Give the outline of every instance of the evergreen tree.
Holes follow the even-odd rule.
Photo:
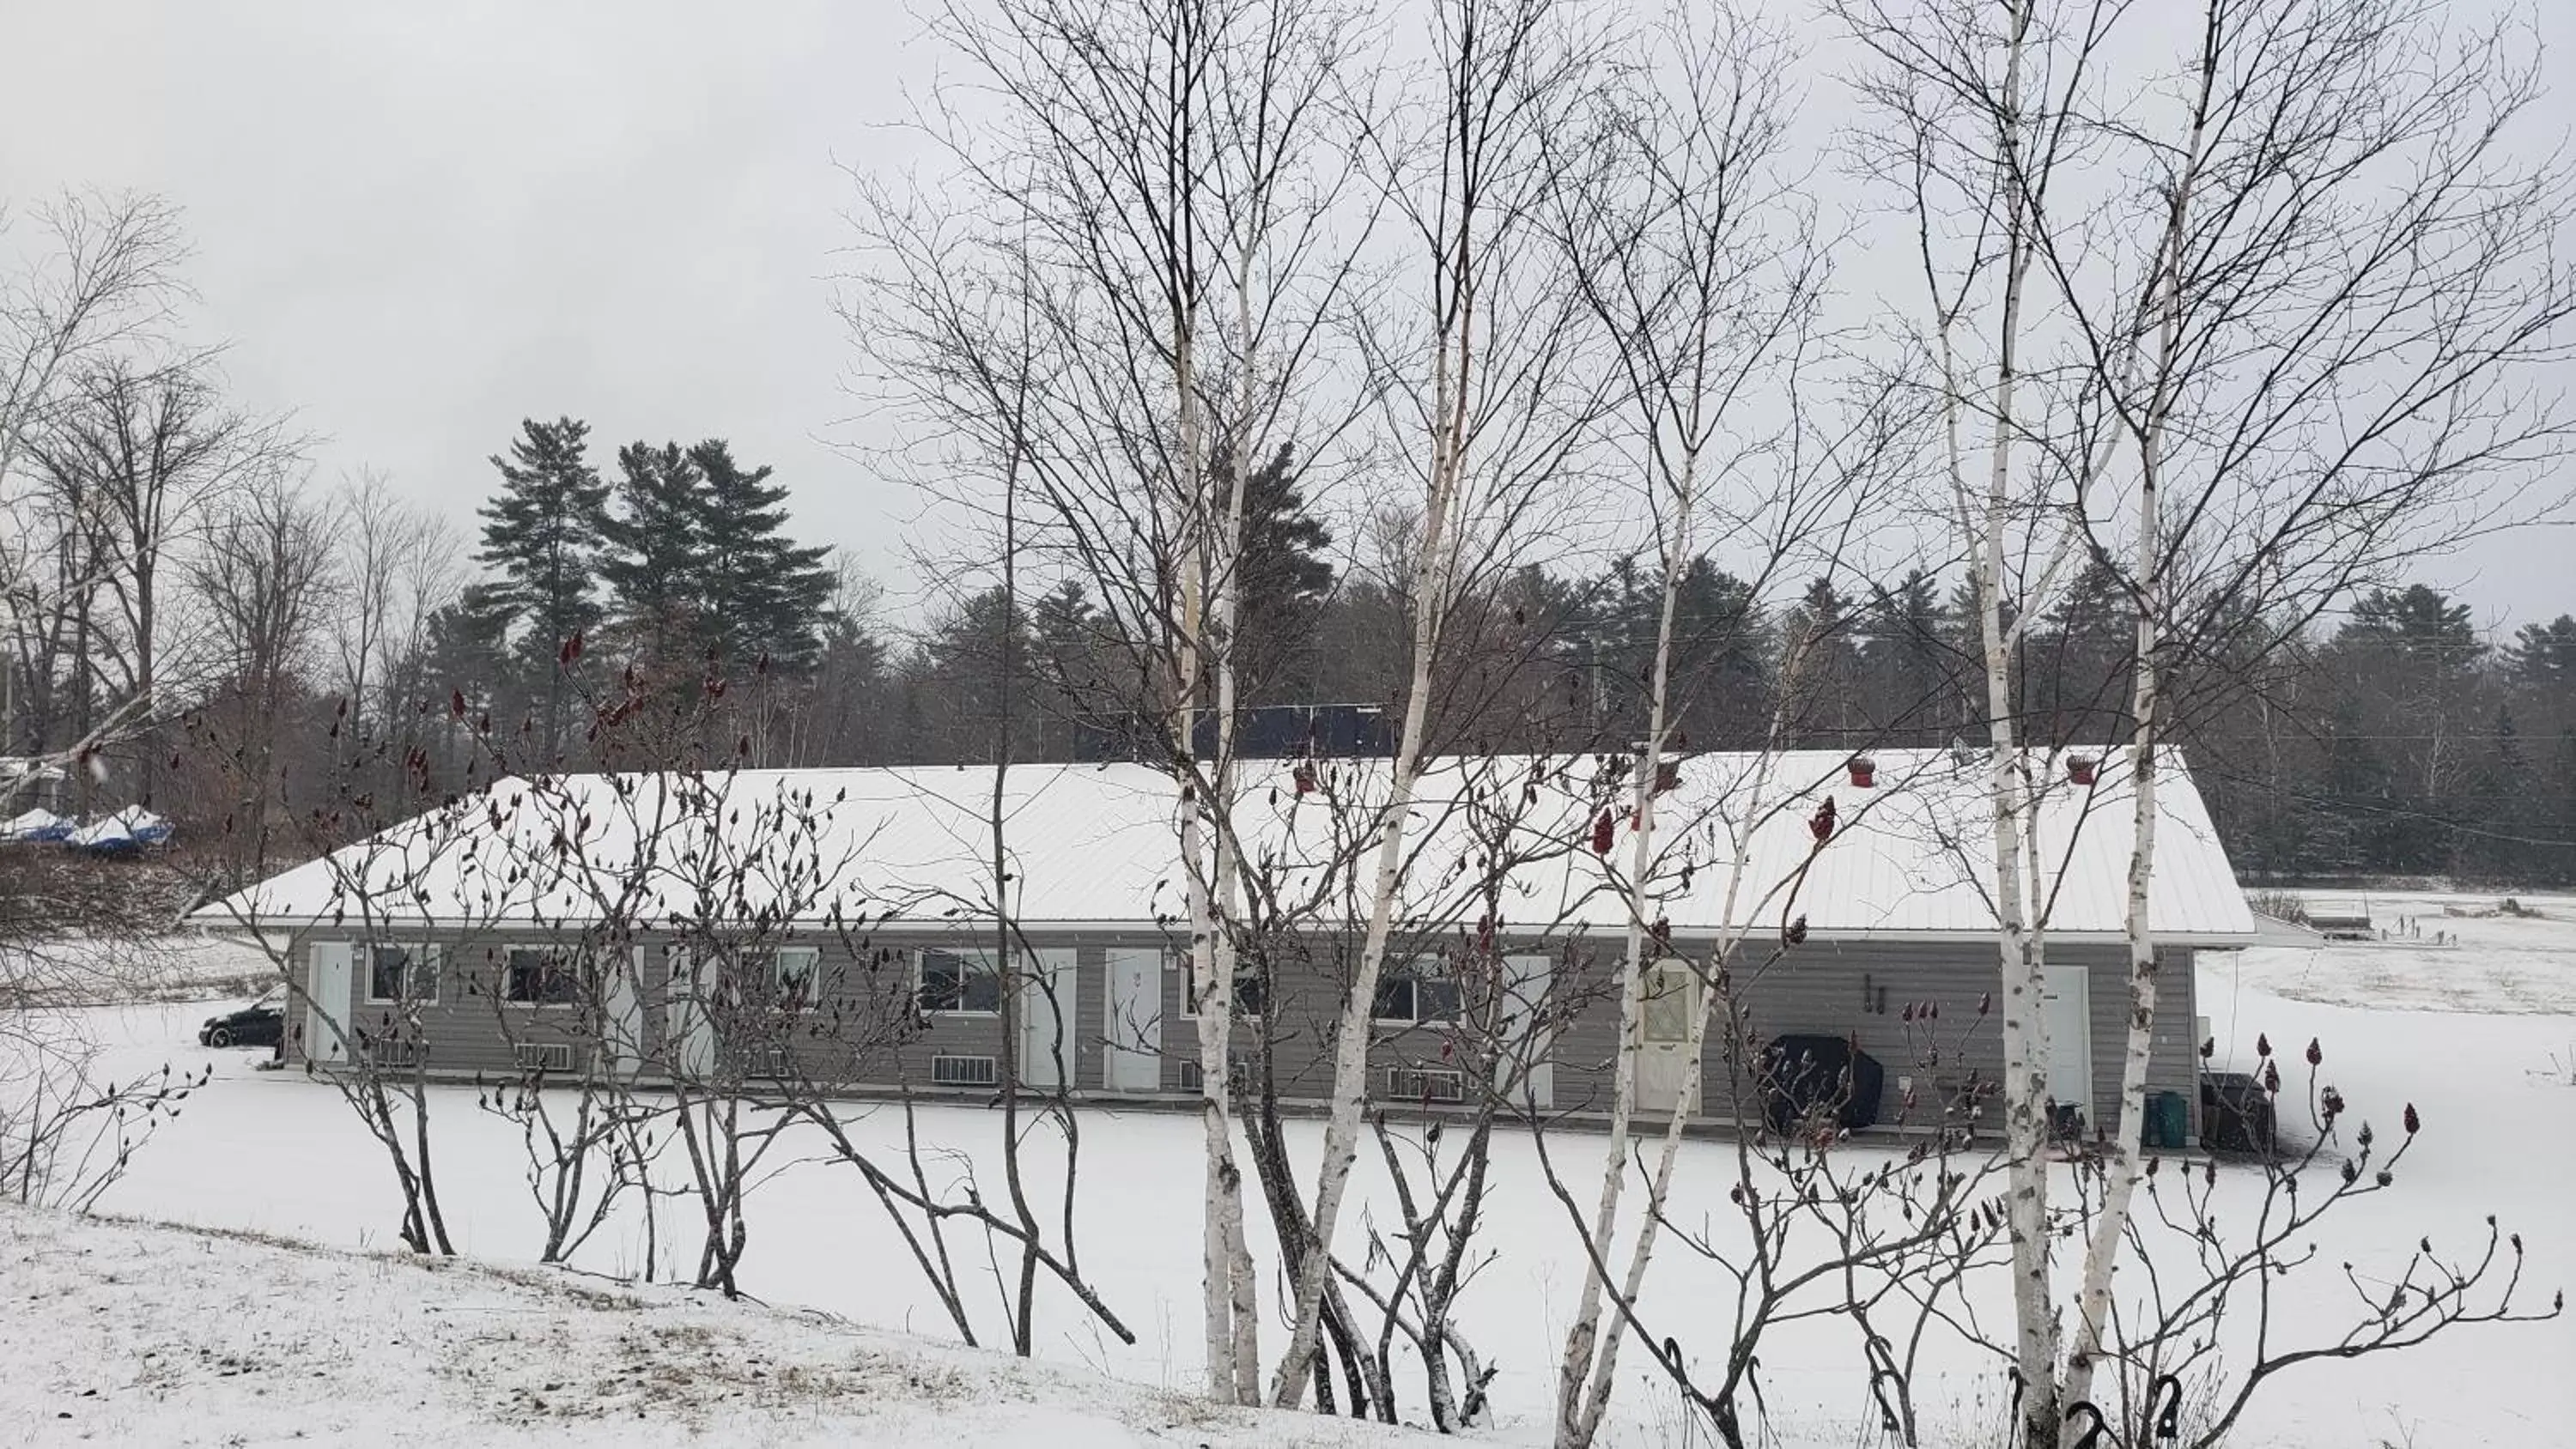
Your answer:
[[[1936,578],[1923,569],[1911,569],[1892,587],[1874,585],[1864,618],[1860,656],[1867,723],[1896,741],[1937,745],[1961,728],[1966,715],[1964,695],[1966,659],[1955,646],[1953,625],[1943,609]]]
[[[2136,612],[2117,572],[2098,556],[2091,556],[2050,610],[2027,635],[2020,664],[2030,720],[2030,743],[2110,744],[2127,739],[2132,730],[2126,706],[2130,703],[2135,651]]]
[[[707,645],[706,486],[698,466],[675,442],[656,448],[638,441],[619,450],[614,510],[605,517],[602,530],[607,546],[598,569],[610,592],[613,629],[629,658],[650,667],[697,667]]]
[[[2510,880],[2542,815],[2534,790],[2535,784],[2511,709],[2500,706],[2471,792],[2458,851],[2460,871],[2482,880]]]
[[[569,698],[562,664],[572,642],[597,630],[602,612],[594,586],[607,488],[585,458],[588,424],[566,417],[549,424],[527,419],[508,456],[491,459],[503,480],[502,490],[483,506],[483,544],[476,559],[498,576],[486,588],[483,609],[507,621],[513,670],[522,689],[543,703],[539,722],[546,766],[560,762]]]
[[[1312,648],[1323,605],[1335,584],[1335,571],[1326,555],[1333,541],[1330,531],[1305,508],[1292,447],[1283,445],[1247,478],[1238,584],[1240,601],[1235,658],[1242,694],[1247,703],[1320,703],[1313,696],[1316,678]],[[1229,506],[1234,464],[1229,454],[1219,452],[1209,467],[1220,507]]]
[[[1793,736],[1802,745],[1831,748],[1866,745],[1864,705],[1859,697],[1862,659],[1853,637],[1857,624],[1848,605],[1828,576],[1817,576],[1784,622],[1783,671],[1789,670],[1794,641],[1797,677],[1783,684],[1793,690],[1788,716]]]
[[[1699,748],[1740,749],[1759,745],[1767,732],[1774,686],[1772,649],[1768,626],[1750,585],[1720,569],[1705,554],[1692,560],[1682,577],[1675,613],[1673,672],[1676,721]],[[1653,635],[1650,627],[1645,642],[1650,661]]]
[[[509,653],[510,610],[488,583],[467,586],[457,601],[438,610],[428,620],[427,678],[441,695],[452,690],[474,713],[500,715],[528,706],[524,695],[511,693],[513,673]]]
[[[1016,737],[1030,738],[1029,667],[1036,649],[1026,608],[1005,608],[1005,593],[995,586],[972,594],[938,620],[923,640],[909,669],[916,683],[924,738],[913,742],[913,758],[946,762],[988,762],[995,757],[1004,709],[1008,707]]]
[[[2548,807],[2542,813],[2546,837],[2555,842],[2540,853],[2540,863],[2530,878],[2557,884],[2576,884],[2576,725],[2563,729],[2557,739],[2550,786]]]
[[[1031,647],[1025,664],[1032,677],[1019,682],[1021,697],[1033,704],[1023,734],[1025,755],[1051,759],[1075,758],[1075,741],[1090,729],[1123,728],[1142,711],[1144,702],[1133,689],[1120,689],[1121,676],[1107,648],[1106,621],[1095,609],[1079,581],[1067,579],[1040,596],[1031,612]]]
[[[2547,624],[2525,625],[2519,630],[2515,641],[2503,651],[2508,678],[2517,686],[2548,692],[2563,703],[2576,693],[2576,618],[2563,614]]]
[[[724,440],[708,440],[689,450],[687,457],[704,479],[697,544],[703,561],[702,603],[711,645],[736,672],[765,659],[771,669],[794,673],[808,672],[821,654],[823,616],[834,585],[826,547],[800,547],[786,537],[785,486],[771,483],[773,469],[767,466],[747,471],[737,464]]]

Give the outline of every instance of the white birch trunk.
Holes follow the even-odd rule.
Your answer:
[[[1238,1323],[1239,1284],[1250,1276],[1237,1261],[1244,1238],[1240,1169],[1233,1156],[1228,1076],[1232,1021],[1231,951],[1220,953],[1205,817],[1210,810],[1193,755],[1196,713],[1201,698],[1203,599],[1207,553],[1193,546],[1180,563],[1182,597],[1173,665],[1175,746],[1187,763],[1177,772],[1179,836],[1190,930],[1190,977],[1197,1013],[1203,1136],[1203,1316],[1208,1394],[1220,1402],[1244,1402],[1239,1344],[1258,1325]],[[1185,317],[1174,317],[1174,371],[1183,467],[1179,505],[1187,513],[1204,509],[1203,430],[1191,327]]]
[[[2004,1109],[2008,1160],[2007,1223],[2012,1246],[2015,1358],[2024,1383],[2023,1420],[2034,1440],[2054,1431],[2059,1418],[2055,1388],[2056,1335],[2047,1232],[2047,1063],[2038,1015],[2043,1009],[2044,963],[2029,921],[2025,889],[2024,811],[2031,796],[2012,715],[2010,640],[2002,613],[2013,454],[2017,357],[2024,287],[2034,251],[2020,158],[2025,49],[2033,19],[2033,0],[2024,0],[2013,11],[1998,127],[2005,194],[2006,252],[1996,373],[1989,416],[1993,430],[1990,465],[1973,569],[1980,616],[1989,728],[1989,784],[1994,812],[1993,856],[2003,997]]]
[[[2090,1232],[2079,1283],[2076,1336],[2066,1369],[2065,1396],[2069,1402],[2089,1399],[2109,1320],[2111,1286],[2143,1168],[2141,1146],[2148,1072],[2160,982],[2149,917],[2158,810],[2157,717],[2161,702],[2159,610],[2163,605],[2164,557],[2160,511],[2166,416],[2174,402],[2172,367],[2180,340],[2182,277],[2189,207],[2197,182],[2215,76],[2215,54],[2203,51],[2200,94],[2162,248],[2161,310],[2151,394],[2140,432],[2141,469],[2133,582],[2137,609],[2132,707],[2133,840],[2123,927],[2129,956],[2131,999],[2116,1130],[2111,1138],[2103,1200]]]
[[[1403,721],[1386,800],[1376,821],[1378,847],[1366,933],[1336,1031],[1331,1105],[1311,1225],[1312,1235],[1298,1274],[1290,1343],[1273,1379],[1272,1403],[1293,1408],[1302,1393],[1317,1338],[1323,1287],[1331,1272],[1331,1253],[1339,1212],[1357,1150],[1358,1133],[1366,1095],[1366,1066],[1375,996],[1391,931],[1407,824],[1426,742],[1430,678],[1445,606],[1455,583],[1456,513],[1464,486],[1463,433],[1475,316],[1470,288],[1435,364],[1433,457],[1425,503],[1423,535],[1412,576],[1412,655]]]
[[[1634,1304],[1642,1294],[1688,1123],[1687,1115],[1678,1111],[1666,1122],[1626,1270],[1618,1291],[1623,1301]],[[1624,1335],[1614,1331],[1601,1341],[1578,1412],[1569,1418],[1561,1403],[1557,1449],[1583,1449],[1596,1439],[1615,1385],[1617,1351]],[[1732,842],[1735,853],[1719,917],[1721,922],[1733,922],[1740,901],[1749,831],[1765,809],[1781,718],[1775,713],[1767,745],[1746,804],[1745,825]],[[1720,995],[1713,987],[1702,992],[1701,1009],[1691,1020],[1678,1101],[1696,1101],[1704,1079],[1705,1043],[1719,1013]],[[1742,928],[1732,928],[1711,958],[1709,975],[1713,979],[1724,973],[1744,939]],[[1601,1262],[1608,1262],[1609,1244],[1605,1237],[1595,1244]]]
[[[1220,528],[1213,582],[1214,598],[1212,628],[1217,698],[1212,796],[1207,802],[1215,834],[1211,873],[1215,894],[1212,978],[1222,984],[1226,1023],[1219,1050],[1221,1092],[1230,1089],[1231,999],[1238,958],[1235,936],[1239,842],[1232,813],[1237,799],[1234,723],[1239,687],[1237,636],[1241,596],[1240,577],[1244,522],[1251,469],[1249,422],[1252,407],[1255,342],[1248,284],[1236,286],[1240,389],[1227,509]],[[1240,1169],[1232,1160],[1230,1135],[1223,1169],[1221,1210],[1232,1332],[1230,1347],[1234,1400],[1243,1405],[1259,1403],[1259,1324],[1256,1277],[1246,1243]],[[1251,257],[1241,260],[1239,277],[1251,276]]]
[[[1621,1334],[1600,1338],[1604,1283],[1599,1265],[1606,1265],[1615,1235],[1630,1144],[1647,938],[1645,884],[1652,862],[1656,783],[1667,729],[1671,651],[1681,573],[1687,550],[1690,479],[1694,458],[1685,457],[1680,515],[1673,523],[1664,557],[1658,633],[1650,691],[1647,741],[1638,758],[1633,793],[1633,824],[1627,924],[1611,1112],[1600,1189],[1589,1234],[1591,1251],[1574,1321],[1569,1327],[1559,1367],[1557,1449],[1582,1449],[1595,1437]],[[1638,1245],[1640,1256],[1651,1250],[1655,1208],[1662,1202],[1664,1177],[1659,1171]],[[1692,1089],[1686,1086],[1680,1102],[1691,1101]],[[1636,1284],[1632,1280],[1625,1289],[1632,1302]],[[1676,1110],[1675,1127],[1686,1115]]]

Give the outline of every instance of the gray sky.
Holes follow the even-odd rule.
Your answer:
[[[467,523],[521,417],[569,413],[592,421],[599,459],[632,438],[723,436],[788,482],[801,535],[850,548],[899,598],[911,591],[901,543],[920,520],[917,500],[830,445],[860,435],[841,385],[848,347],[829,305],[848,187],[839,163],[879,164],[899,142],[884,130],[931,63],[900,0],[786,0],[749,7],[667,4],[46,3],[0,0],[0,197],[21,202],[72,184],[159,191],[182,205],[195,243],[196,335],[232,341],[227,370],[246,404],[292,411],[315,434],[323,478],[370,465]],[[2425,572],[2460,589],[2490,625],[2576,611],[2575,529],[2561,524],[2482,544]],[[2576,21],[2544,16],[2555,88],[2546,122],[2563,136],[2576,112]],[[1810,101],[1834,98],[1821,76]]]

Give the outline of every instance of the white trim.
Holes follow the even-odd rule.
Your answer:
[[[517,942],[499,946],[497,953],[501,969],[500,1000],[505,1005],[540,1011],[563,1011],[581,1006],[581,984],[578,963],[569,966],[576,987],[574,999],[563,1001],[517,998],[509,994],[512,972],[511,954],[520,951],[533,951],[569,955],[567,948],[544,944]]]
[[[804,986],[799,998],[803,1004],[810,1005],[816,1001],[821,971],[821,951],[819,947],[807,945],[787,945],[771,948],[771,985],[783,994],[788,991],[787,957],[792,953],[805,957]]]
[[[361,939],[353,944],[353,969],[360,977],[352,990],[363,990],[362,1006],[438,1006],[443,952],[437,944],[424,942],[414,945]],[[426,972],[429,990],[426,995],[408,994],[396,997],[375,996],[374,952],[379,949],[401,949],[410,954],[404,965],[406,993],[415,985],[414,972]]]
[[[932,1017],[971,1020],[998,1020],[1003,1014],[1000,1007],[1001,973],[988,948],[954,948],[943,946],[913,947],[914,973],[914,1001],[923,1014]],[[994,981],[995,1007],[990,1010],[970,1007],[934,1008],[920,1005],[926,992],[926,956],[933,952],[956,957],[978,967]],[[959,994],[961,998],[965,995],[962,981]]]

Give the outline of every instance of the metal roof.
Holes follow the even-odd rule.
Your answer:
[[[991,919],[995,770],[983,766],[514,778],[196,911],[201,924],[561,925],[616,916],[649,927],[680,917],[786,917],[808,924],[890,920],[931,927]],[[1813,939],[1928,939],[1992,933],[1996,922],[1986,753],[1877,750],[1872,787],[1850,784],[1847,752],[1705,753],[1680,760],[1678,787],[1658,796],[1647,908],[1682,936],[1768,931],[1801,914]],[[1634,852],[1623,758],[1583,755],[1440,758],[1427,769],[1410,813],[1397,914],[1413,924],[1476,922],[1486,914],[1484,862],[1500,860],[1500,922],[1511,932],[1621,931],[1629,920],[1621,886]],[[1185,913],[1175,783],[1148,765],[1012,765],[999,782],[1011,911],[1022,924],[1068,928],[1169,927]],[[1298,793],[1289,761],[1246,762],[1234,827],[1268,894],[1308,921],[1354,921],[1367,909],[1389,761],[1322,761],[1312,793]],[[2094,752],[2103,762],[2089,787],[2072,784],[2059,758],[2025,757],[2041,793],[2036,835],[2045,928],[2056,939],[2116,939],[2122,931],[2132,828],[2126,751]],[[2150,929],[2164,941],[2249,945],[2255,926],[2202,802],[2177,756],[2162,760]],[[1836,805],[1836,827],[1820,846],[1810,820],[1827,797]],[[1612,850],[1597,856],[1593,837],[1603,811],[1611,815]]]

